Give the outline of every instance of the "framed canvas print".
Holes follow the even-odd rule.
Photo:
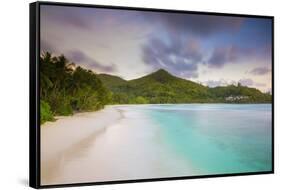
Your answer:
[[[211,177],[274,173],[274,125],[273,53],[273,16],[249,15],[123,7],[45,2],[30,3],[30,186],[35,188],[135,182]]]

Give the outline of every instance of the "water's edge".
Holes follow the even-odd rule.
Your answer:
[[[107,125],[103,132],[89,137],[78,146],[68,149],[56,162],[57,166],[51,170],[57,175],[47,176],[41,180],[46,184],[105,181],[184,176],[216,174],[237,173],[264,171],[271,171],[271,104],[191,104],[161,105],[121,105],[107,106],[107,108],[119,113],[122,117]],[[98,123],[100,124],[111,119],[108,112],[104,112],[101,117],[83,121],[91,128],[96,128]],[[82,127],[80,118],[74,123],[70,121],[57,123],[57,128],[67,125],[79,126],[80,131]],[[53,149],[46,142],[44,148]],[[61,133],[68,129],[65,126]]]

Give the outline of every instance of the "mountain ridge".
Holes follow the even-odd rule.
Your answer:
[[[113,103],[189,103],[266,103],[271,102],[271,95],[260,92],[258,89],[246,87],[239,84],[237,86],[233,85],[215,87],[211,88],[195,82],[175,76],[163,69],[159,69],[159,70],[138,78],[130,80],[126,80],[113,75],[101,74],[97,75],[104,84],[113,94]]]

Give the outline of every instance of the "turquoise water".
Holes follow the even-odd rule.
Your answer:
[[[272,138],[271,133],[271,104],[181,104],[179,105],[153,105],[145,106],[141,108],[161,129],[161,134],[167,147],[170,149],[172,153],[182,158],[192,165],[195,170],[202,174],[221,174],[266,171],[270,171],[272,166],[271,163],[272,156],[271,143]]]
[[[49,171],[42,174],[41,180],[43,184],[67,184],[75,182],[89,182],[142,179],[187,176],[254,172],[271,171],[272,155],[272,133],[271,129],[272,113],[270,104],[177,104],[171,105],[121,105],[109,107],[99,113],[104,115],[93,115],[89,113],[83,116],[78,114],[67,119],[64,124],[58,122],[56,128],[51,127],[45,129],[59,131],[59,125],[66,125],[73,122],[78,131],[87,126],[94,127],[103,126],[107,114],[112,120],[112,112],[120,117],[101,130],[80,141],[64,151],[59,152],[54,158],[41,163]],[[67,134],[61,130],[63,137],[71,137],[71,133]],[[51,145],[48,149],[53,150]]]

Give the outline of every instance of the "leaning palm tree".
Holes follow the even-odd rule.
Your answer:
[[[50,78],[50,68],[52,61],[52,57],[51,53],[47,52],[43,52],[40,56],[40,95],[42,98],[46,97],[47,93],[47,90],[53,86],[53,83]]]

